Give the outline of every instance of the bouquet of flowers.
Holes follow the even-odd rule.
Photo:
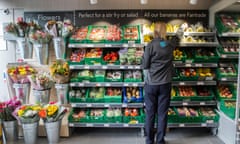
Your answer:
[[[67,109],[63,106],[62,106],[58,103],[54,102],[50,102],[49,104],[44,105],[40,111],[39,110],[39,114],[40,118],[42,118],[44,122],[55,122],[62,119],[67,111]]]
[[[29,81],[27,77],[29,75],[31,75],[35,73],[36,72],[35,69],[34,70],[31,66],[27,65],[9,65],[7,69],[7,73],[10,78],[11,79],[13,83],[28,83]]]
[[[28,78],[30,81],[33,88],[33,89],[38,90],[44,90],[49,89],[53,86],[54,82],[53,82],[52,78],[48,72],[44,72],[40,71],[39,72],[30,76],[28,76]]]
[[[54,37],[61,37],[65,38],[69,36],[72,32],[73,30],[73,26],[71,21],[67,19],[67,20],[62,21],[64,22],[60,21],[52,21],[54,20],[48,21],[45,25],[45,29]]]
[[[10,24],[9,22],[8,26],[7,24],[5,28],[4,27],[5,32],[12,34],[16,36],[18,36],[18,33],[16,24],[15,24],[11,22]]]
[[[17,107],[19,107],[21,104],[20,100],[19,100],[15,97],[13,98],[8,101],[0,103],[0,119],[3,121],[11,121],[16,120],[16,119],[13,114],[13,113]]]
[[[34,104],[36,105],[23,105],[17,108],[14,113],[15,117],[20,120],[21,123],[31,123],[39,121],[40,118],[38,114],[41,109],[41,106],[39,105]]]
[[[30,33],[29,34],[30,41],[34,44],[35,43],[41,44],[45,44],[50,42],[52,38],[52,36],[46,32],[45,32],[41,30],[37,30],[37,31]]]
[[[56,83],[60,84],[67,83],[69,80],[69,72],[70,74],[69,66],[67,62],[62,60],[56,60],[50,67],[50,73]]]

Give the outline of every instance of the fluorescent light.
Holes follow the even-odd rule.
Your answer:
[[[90,0],[90,4],[97,4],[98,2],[98,0]]]
[[[143,4],[147,4],[148,2],[148,0],[140,0],[140,3]]]
[[[189,3],[193,5],[196,5],[197,4],[197,0],[190,0]]]

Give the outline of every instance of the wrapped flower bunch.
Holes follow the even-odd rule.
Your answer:
[[[40,118],[42,118],[44,122],[54,122],[62,119],[67,111],[67,109],[63,106],[62,106],[58,103],[54,102],[50,102],[49,104],[44,105],[40,111],[39,110],[39,114]]]
[[[36,72],[35,69],[28,65],[11,65],[13,66],[8,66],[7,71],[8,76],[9,76],[13,83],[28,83],[29,81],[30,80],[26,77],[29,75],[31,75],[35,73]]]
[[[52,38],[52,36],[48,33],[44,31],[40,30],[38,30],[29,34],[30,41],[34,44],[45,44],[50,42]]]
[[[53,78],[54,81],[59,84],[68,83],[69,79],[70,69],[69,71],[69,66],[67,62],[62,60],[56,60],[50,67],[50,73]]]
[[[68,19],[64,20],[63,22],[61,21],[56,21],[52,20],[47,22],[45,25],[45,29],[54,37],[63,37],[63,38],[67,37],[71,34],[73,30],[73,26],[72,22]]]
[[[7,24],[4,29],[5,31],[6,32],[10,34],[12,34],[16,36],[18,35],[17,27],[16,24],[11,22],[12,23]]]
[[[16,120],[16,119],[13,114],[13,113],[17,107],[19,107],[21,105],[21,101],[16,98],[18,97],[15,97],[5,102],[0,103],[0,119],[3,121],[11,121]]]
[[[38,114],[41,109],[41,106],[36,104],[34,105],[30,105],[31,104],[27,105],[23,105],[17,108],[15,111],[14,115],[19,119],[21,123],[29,123],[38,122],[40,118]]]
[[[43,90],[50,89],[53,85],[54,83],[51,76],[50,76],[49,72],[47,72],[39,71],[39,72],[28,77],[34,90]]]

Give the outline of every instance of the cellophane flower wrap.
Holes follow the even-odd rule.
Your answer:
[[[73,26],[72,22],[68,19],[67,19],[63,21],[56,21],[52,20],[47,22],[45,25],[45,29],[54,37],[60,37],[65,38],[69,36],[73,31]]]
[[[70,72],[68,63],[66,61],[62,60],[56,60],[50,67],[50,73],[53,78],[53,79],[57,84],[61,84],[68,83],[69,81],[70,75],[69,77]]]
[[[30,76],[28,76],[29,81],[30,79],[31,86],[32,86],[34,90],[42,90],[51,89],[52,85],[53,87],[54,82],[52,78],[49,73],[50,72],[40,71],[39,72]]]
[[[7,66],[7,73],[9,78],[10,76],[10,80],[14,83],[18,83],[21,84],[25,83],[29,83],[29,81],[28,76],[33,74],[36,73],[36,70],[32,67],[31,66],[26,64],[27,65],[23,64],[25,65],[11,65]]]
[[[26,105],[22,105],[15,110],[14,114],[18,120],[22,123],[32,123],[37,122],[41,119],[40,118],[38,114],[41,109],[41,106],[37,104],[30,104]]]
[[[30,33],[29,32],[29,37],[30,41],[34,44],[47,44],[51,41],[52,37],[49,33],[46,32],[41,30],[37,30],[37,31]]]
[[[41,119],[45,122],[55,122],[59,120],[63,120],[62,119],[67,111],[67,108],[63,106],[58,103],[54,102],[50,102],[49,104],[44,105],[40,111],[39,110],[39,115]]]
[[[16,119],[13,114],[13,113],[17,107],[19,107],[21,105],[21,101],[16,98],[18,97],[15,97],[7,101],[3,102],[0,103],[0,117],[1,121],[11,121],[16,120]]]

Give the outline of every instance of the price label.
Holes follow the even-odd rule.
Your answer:
[[[128,44],[123,44],[123,47],[128,47]]]
[[[188,106],[188,103],[187,102],[183,102],[182,105],[184,106]]]
[[[92,104],[88,104],[85,106],[89,107],[92,107]]]
[[[87,47],[94,47],[94,45],[92,44],[87,44]]]
[[[133,66],[128,66],[128,69],[133,69]]]
[[[206,80],[213,80],[213,77],[206,77]]]
[[[110,107],[110,105],[109,104],[105,104],[104,107]]]
[[[122,107],[127,107],[127,104],[123,103],[125,104],[122,104]]]
[[[129,124],[123,124],[123,127],[129,127]]]
[[[84,87],[84,83],[78,83],[78,86],[82,87],[83,85]]]
[[[189,64],[185,64],[185,67],[191,67],[193,65]]]
[[[74,69],[76,67],[72,66],[69,66],[70,69]]]
[[[104,85],[108,87],[112,85],[110,83],[106,83],[106,84]]]
[[[128,83],[124,83],[124,86],[129,86],[129,84]]]
[[[65,87],[61,85],[55,85],[55,88],[58,89],[63,89]]]
[[[105,44],[105,47],[112,47],[112,45],[110,44]]]
[[[227,55],[221,55],[222,58],[227,58]]]
[[[185,85],[185,83],[184,82],[180,82],[179,85]]]
[[[200,105],[206,105],[206,103],[204,102],[200,102]]]
[[[77,107],[75,106],[77,105],[72,103],[71,106],[73,107]]]
[[[110,124],[104,124],[104,127],[110,127]]]
[[[120,66],[120,69],[125,69],[125,66]]]
[[[206,123],[211,124],[215,122],[212,120],[207,120]]]
[[[102,69],[107,69],[109,67],[107,66],[102,66]]]
[[[227,78],[221,78],[222,81],[227,81]]]
[[[135,66],[135,69],[141,69],[141,67],[139,66]]]
[[[89,69],[91,67],[87,66],[84,66],[84,69]]]
[[[204,85],[204,82],[197,82],[197,85]]]
[[[72,127],[75,125],[73,123],[69,123],[69,126]]]
[[[93,124],[86,124],[86,127],[93,127]]]
[[[185,124],[179,124],[179,127],[185,127]]]
[[[202,67],[204,65],[200,64],[195,64],[196,67]]]
[[[138,83],[133,83],[133,86],[136,87],[138,86]]]
[[[202,123],[201,126],[202,127],[206,127],[208,125],[206,123]]]

